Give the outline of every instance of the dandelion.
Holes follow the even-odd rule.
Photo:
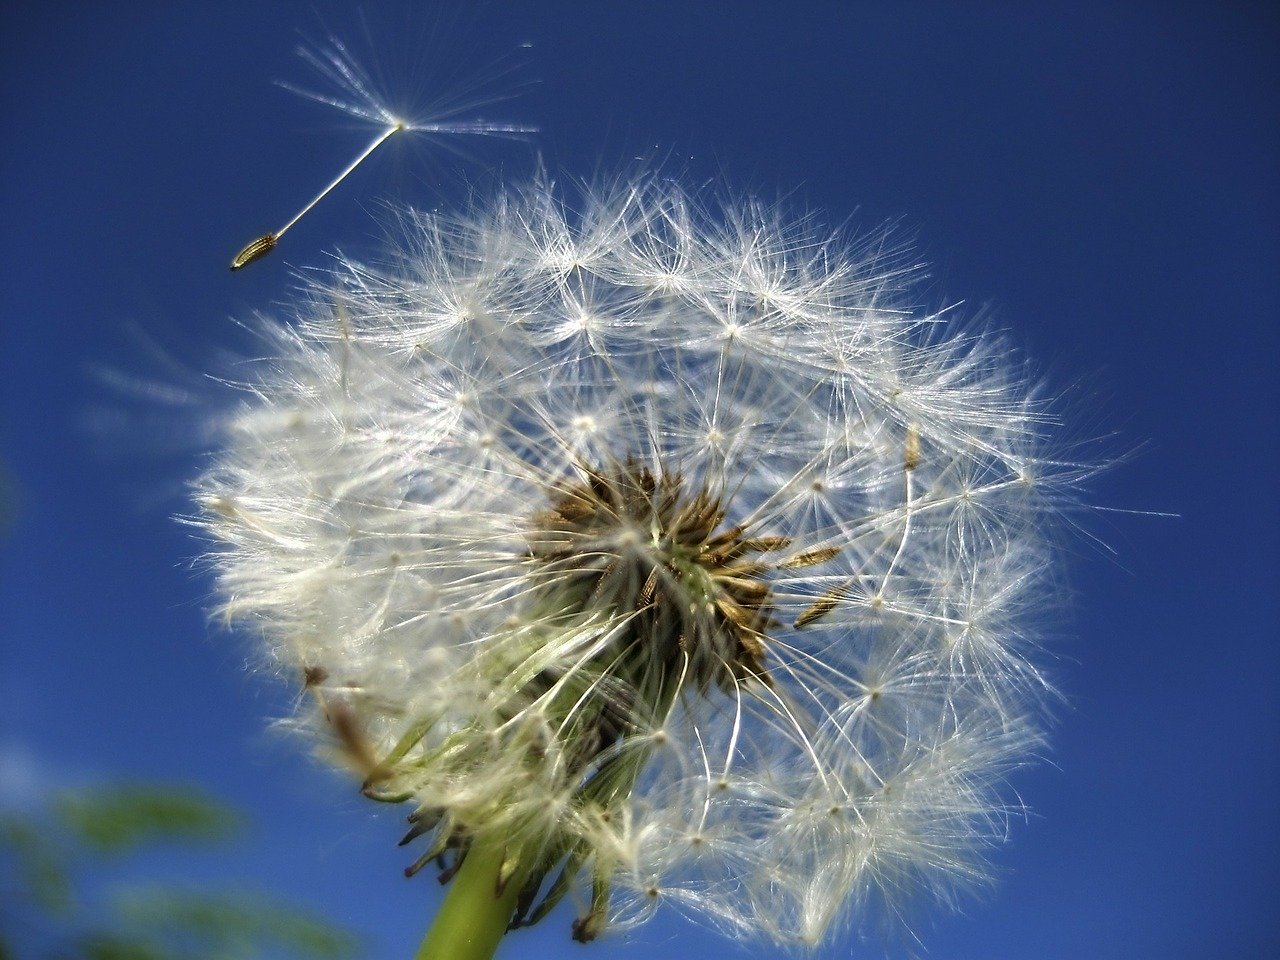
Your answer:
[[[380,132],[350,164],[282,227],[252,240],[231,259],[230,271],[237,271],[262,258],[275,249],[281,237],[308,213],[393,135],[404,132],[434,135],[522,136],[536,132],[536,128],[517,124],[493,122],[476,119],[458,119],[456,115],[476,103],[468,101],[440,107],[421,119],[409,119],[394,112],[377,91],[372,80],[339,39],[331,38],[326,46],[300,48],[299,53],[327,82],[336,93],[317,92],[282,83],[283,87],[302,96],[335,108],[359,120],[373,123],[381,127]]]
[[[582,941],[639,924],[664,904],[734,932],[783,945],[814,945],[924,892],[945,901],[986,877],[982,854],[1005,834],[1002,778],[1033,746],[1044,679],[1028,657],[1027,611],[1043,603],[1046,522],[1081,472],[1043,457],[1049,412],[998,339],[954,330],[910,299],[918,269],[883,239],[858,245],[759,204],[716,204],[650,172],[568,199],[545,178],[459,214],[406,213],[403,245],[377,266],[344,259],[304,297],[294,322],[263,326],[272,346],[199,489],[225,616],[256,627],[275,666],[308,690],[296,717],[335,761],[355,769],[369,798],[413,805],[406,843],[421,843],[411,874],[435,861],[453,886],[419,957],[486,957],[507,930],[538,922],[564,899],[577,904],[571,934]]]

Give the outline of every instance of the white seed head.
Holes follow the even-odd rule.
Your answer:
[[[406,214],[403,246],[381,267],[346,261],[310,291],[294,322],[264,327],[273,344],[200,491],[226,615],[257,626],[275,663],[310,690],[299,716],[342,761],[357,768],[371,797],[414,802],[412,836],[434,836],[419,865],[442,853],[457,862],[475,834],[499,832],[534,868],[512,921],[534,922],[567,891],[583,906],[573,931],[579,940],[644,919],[661,903],[782,943],[815,944],[874,901],[896,906],[921,889],[945,898],[984,875],[981,852],[1004,834],[1001,777],[1030,750],[1041,675],[1027,659],[1027,609],[1042,604],[1045,516],[1071,472],[1039,455],[1049,418],[1003,346],[972,331],[946,336],[940,315],[914,311],[902,253],[822,235],[754,203],[721,209],[652,174],[581,195],[574,213],[545,179],[460,215]]]

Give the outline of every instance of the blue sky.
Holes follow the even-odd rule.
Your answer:
[[[402,880],[399,811],[379,811],[263,724],[286,709],[292,694],[248,674],[245,643],[207,622],[209,587],[192,534],[173,520],[198,465],[204,373],[251,344],[235,323],[288,298],[295,268],[324,264],[326,251],[376,249],[382,201],[457,206],[470,183],[523,178],[537,163],[579,178],[656,158],[698,183],[713,178],[868,229],[897,220],[933,266],[929,296],[988,311],[1070,401],[1072,435],[1103,436],[1097,455],[1133,454],[1094,483],[1090,501],[1105,508],[1177,514],[1087,513],[1064,543],[1072,605],[1052,626],[1050,670],[1064,693],[1047,762],[1015,779],[1032,814],[998,856],[1001,885],[959,916],[924,914],[917,933],[935,958],[1273,957],[1280,947],[1272,890],[1280,889],[1277,522],[1277,364],[1280,312],[1280,30],[1264,3],[842,4],[582,3],[369,7],[362,22],[345,3],[227,3],[8,4],[0,15],[0,101],[7,137],[0,161],[1,458],[13,492],[13,514],[0,548],[0,792],[13,804],[39,787],[124,777],[193,781],[254,815],[255,842],[236,856],[198,864],[201,879],[247,878],[367,934],[372,958],[408,957],[439,896],[432,879]],[[246,240],[283,222],[365,144],[371,132],[272,84],[311,79],[294,46],[333,30],[364,51],[366,26],[387,82],[431,91],[501,61],[514,70],[491,89],[528,89],[485,113],[541,127],[530,143],[472,142],[461,159],[422,143],[389,146],[296,227],[272,257],[234,276],[225,264]],[[566,913],[507,943],[505,956],[696,957],[719,941],[675,916],[585,949],[568,941]]]

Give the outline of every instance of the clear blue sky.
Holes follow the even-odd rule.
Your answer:
[[[714,177],[868,228],[899,219],[934,266],[932,296],[988,309],[1058,387],[1073,388],[1076,435],[1113,434],[1098,454],[1139,452],[1095,483],[1092,500],[1106,507],[1178,513],[1177,519],[1097,512],[1081,521],[1115,556],[1077,535],[1065,541],[1074,605],[1054,626],[1052,672],[1065,694],[1049,758],[1015,782],[1034,814],[999,855],[1001,886],[960,916],[930,915],[918,927],[930,955],[941,958],[1265,958],[1279,953],[1280,823],[1275,811],[1280,740],[1277,551],[1277,356],[1280,352],[1280,33],[1267,3],[839,4],[585,3],[435,10],[416,19],[372,7],[365,17],[389,79],[416,56],[425,84],[507,56],[533,88],[489,113],[540,126],[533,144],[476,143],[462,162],[420,143],[378,155],[263,262],[235,276],[225,266],[242,243],[282,222],[366,143],[370,133],[271,84],[311,79],[293,51],[299,38],[336,31],[359,47],[361,26],[345,3],[214,3],[8,3],[0,14],[0,237],[1,455],[16,494],[16,514],[0,547],[0,773],[8,803],[31,785],[121,776],[191,780],[254,814],[256,841],[237,856],[199,865],[200,876],[248,878],[368,934],[375,960],[408,957],[439,895],[433,879],[402,880],[398,810],[380,811],[263,728],[291,696],[247,674],[244,644],[206,623],[209,579],[193,562],[199,546],[171,517],[185,509],[182,484],[198,470],[199,411],[165,402],[200,387],[222,351],[250,349],[234,322],[287,297],[292,267],[323,264],[326,250],[373,248],[381,200],[457,205],[467,179],[523,178],[541,154],[549,168],[584,177],[656,157],[698,181]],[[506,956],[705,957],[719,941],[674,916],[584,949],[569,941],[567,913],[511,941]],[[162,384],[147,401],[129,402],[101,371]]]

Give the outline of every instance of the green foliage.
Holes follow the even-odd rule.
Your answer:
[[[165,945],[173,957],[245,958],[287,955],[325,960],[341,960],[354,954],[354,939],[327,922],[286,905],[242,892],[214,894],[149,887],[130,890],[118,903],[119,914],[126,925],[152,942]]]
[[[0,815],[0,960],[268,960],[346,960],[358,954],[358,940],[327,921],[255,891],[182,889],[151,883],[108,881],[106,896],[92,897],[86,873],[107,864],[120,865],[121,857],[158,845],[176,846],[175,857],[192,844],[225,843],[244,833],[247,822],[239,813],[195,791],[181,788],[120,785],[61,795],[38,816]]]
[[[25,891],[38,908],[50,913],[64,913],[71,909],[72,898],[70,881],[49,841],[32,823],[12,815],[0,816],[0,852],[11,858],[15,885]],[[0,946],[0,960],[7,956]]]
[[[183,788],[122,785],[64,795],[56,800],[55,809],[60,819],[80,842],[103,853],[119,854],[134,850],[141,844],[159,842],[216,842],[230,839],[243,832],[245,823],[238,813],[197,792]]]
[[[162,952],[153,945],[139,942],[117,934],[91,934],[76,944],[76,952],[72,955],[85,960],[173,960],[170,956]]]

